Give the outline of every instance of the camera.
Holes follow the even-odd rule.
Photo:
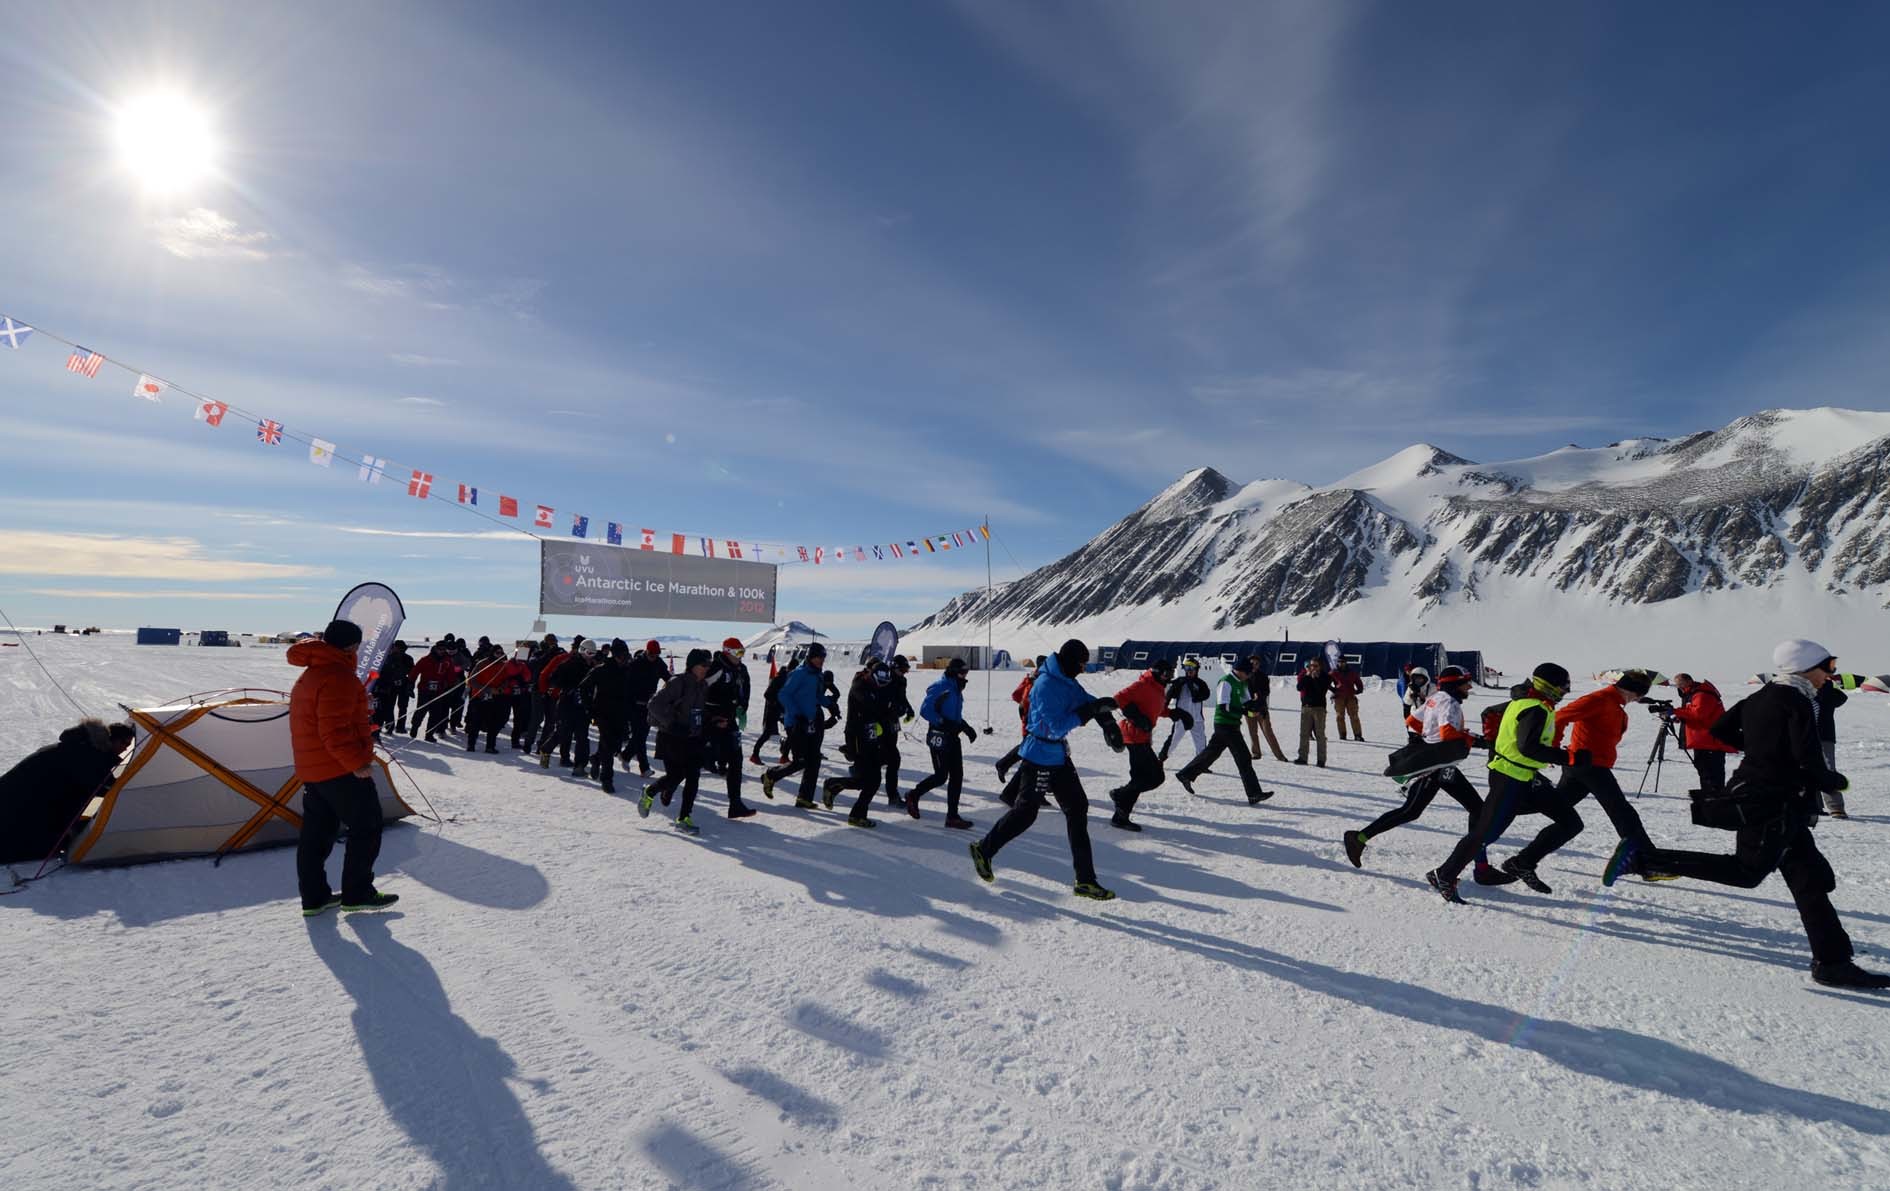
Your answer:
[[[1642,699],[1642,703],[1649,712],[1665,717],[1671,716],[1675,710],[1675,702],[1667,700]]]

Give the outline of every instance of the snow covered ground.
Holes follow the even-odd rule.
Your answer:
[[[57,875],[0,900],[0,968],[10,975],[0,1019],[0,1162],[8,1189],[90,1187],[1580,1187],[1890,1186],[1890,1003],[1811,986],[1803,937],[1782,884],[1747,890],[1597,881],[1613,837],[1590,802],[1588,832],[1543,868],[1556,893],[1469,889],[1470,907],[1446,907],[1422,883],[1464,823],[1451,803],[1373,844],[1362,873],[1346,864],[1337,838],[1394,803],[1379,747],[1335,743],[1330,770],[1261,764],[1275,800],[1249,809],[1226,763],[1189,798],[1173,782],[1143,800],[1144,835],[1125,837],[1091,814],[1099,872],[1122,898],[1104,906],[1073,899],[1061,817],[1052,811],[999,859],[996,885],[979,884],[935,794],[923,823],[890,816],[871,834],[748,792],[762,815],[729,824],[707,794],[693,841],[634,813],[634,778],[615,797],[522,762],[418,744],[402,754],[446,824],[390,828],[379,867],[399,914],[301,920],[288,851]],[[1857,695],[1840,722],[1856,817],[1818,830],[1842,881],[1836,900],[1868,963],[1890,967],[1890,877],[1885,860],[1890,699]],[[288,686],[280,651],[140,648],[118,640],[37,638],[48,665],[93,709],[231,685]],[[0,648],[0,763],[48,739],[73,714],[20,649]],[[1683,767],[1640,804],[1657,841],[1726,850],[1732,837],[1686,823]],[[975,744],[966,812],[984,828],[997,812],[989,761],[1014,738],[1007,700],[993,741]],[[1077,754],[1094,803],[1125,769],[1091,729]],[[1377,742],[1394,739],[1393,699],[1367,694],[1366,729]],[[1653,736],[1638,713],[1621,777],[1632,788]],[[923,768],[916,738],[905,749],[907,783]],[[1094,675],[1089,687],[1112,692],[1127,676]]]

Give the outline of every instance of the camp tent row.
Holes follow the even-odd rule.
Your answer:
[[[1239,657],[1260,656],[1268,677],[1291,676],[1312,659],[1325,657],[1325,641],[1157,641],[1129,640],[1114,648],[1112,662],[1119,669],[1143,669],[1159,658],[1180,661],[1191,656],[1207,661],[1230,662]],[[1363,676],[1395,680],[1407,665],[1418,665],[1435,674],[1449,660],[1442,643],[1388,642],[1340,642],[1341,655]],[[1482,678],[1481,652],[1473,652],[1476,669],[1471,672]]]
[[[103,797],[102,806],[67,853],[71,864],[121,864],[179,857],[216,855],[295,842],[301,826],[302,783],[294,775],[287,696],[280,692],[220,692],[163,706],[129,711],[141,737],[129,761]],[[386,821],[394,821],[416,813],[396,792],[386,762],[377,757],[371,768]]]

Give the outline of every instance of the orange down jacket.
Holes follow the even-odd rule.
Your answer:
[[[305,784],[335,779],[368,766],[373,758],[373,732],[366,689],[356,675],[356,656],[317,639],[299,642],[286,651],[289,664],[306,669],[293,686],[290,699],[292,749],[296,774]]]

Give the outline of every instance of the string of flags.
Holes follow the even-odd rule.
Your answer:
[[[51,333],[0,314],[0,347],[19,351],[35,333],[71,348],[65,370],[94,380],[106,362],[137,376],[131,395],[157,404],[171,390],[191,399],[193,420],[218,429],[233,415],[242,423],[253,423],[258,444],[279,448],[285,440],[306,446],[310,464],[331,470],[337,459],[357,467],[358,480],[371,486],[383,483],[413,499],[442,501],[511,527],[536,538],[565,524],[572,539],[599,540],[589,514],[571,513],[561,523],[554,505],[524,504],[519,498],[463,482],[437,481],[435,473],[418,468],[403,468],[384,457],[362,453],[357,459],[343,453],[334,442],[293,432],[280,422],[201,395]],[[988,520],[972,528],[867,546],[812,546],[627,528],[628,523],[606,519],[601,525],[601,540],[610,545],[713,558],[822,565],[832,563],[905,560],[967,548],[991,538]],[[525,509],[530,508],[530,529],[522,523]]]

